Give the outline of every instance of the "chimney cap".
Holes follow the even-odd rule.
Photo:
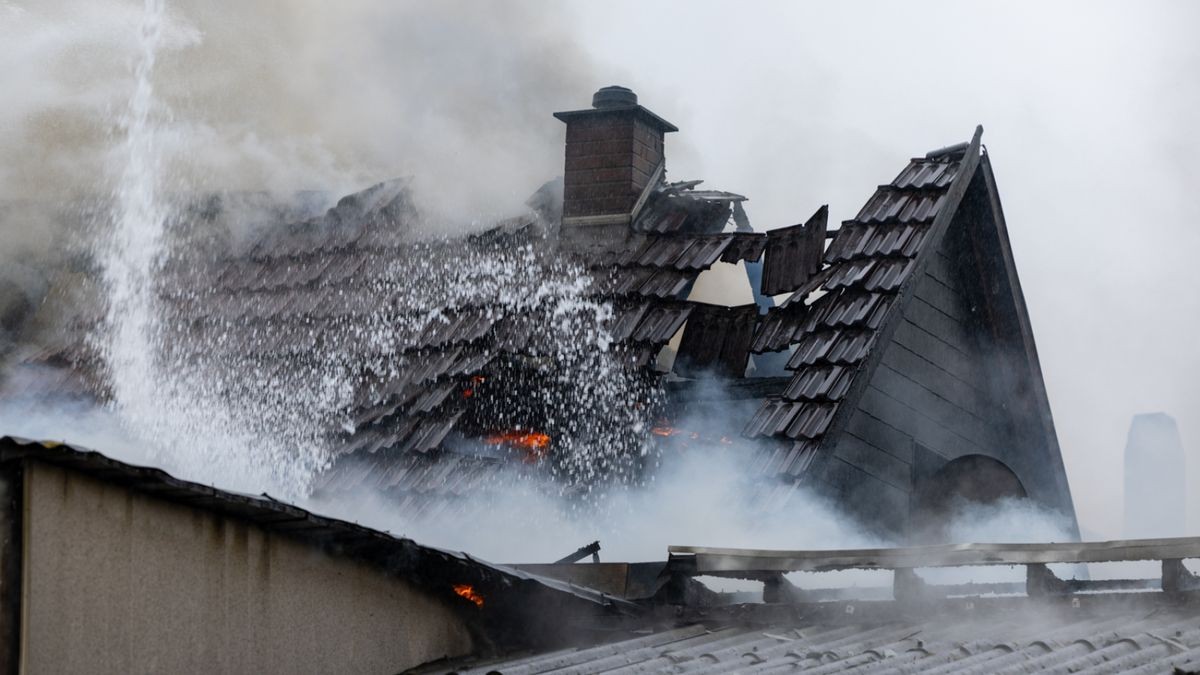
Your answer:
[[[600,89],[593,94],[592,103],[593,108],[599,109],[617,107],[628,107],[637,105],[637,94],[628,88],[615,85],[611,85]]]
[[[554,117],[564,122],[568,122],[583,118],[602,116],[617,113],[631,112],[642,117],[644,121],[664,132],[676,132],[679,128],[637,103],[638,99],[636,93],[626,87],[615,85],[609,85],[598,90],[593,95],[592,108],[581,110],[558,112],[554,113]]]

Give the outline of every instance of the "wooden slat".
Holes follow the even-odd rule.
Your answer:
[[[960,403],[966,410],[980,417],[988,417],[995,412],[993,398],[987,390],[982,388],[986,383],[979,381],[966,381],[894,340],[883,355],[882,364],[887,366],[940,395]]]
[[[906,320],[901,323],[893,340],[964,381],[972,381],[974,372],[971,357],[960,349],[912,322]]]
[[[915,292],[915,297],[919,297],[942,312],[964,323],[972,319],[970,310],[966,300],[957,290],[946,285],[930,272],[920,282]]]
[[[893,426],[861,409],[859,409],[851,418],[846,427],[846,431],[878,448],[882,449],[906,464],[911,464],[913,460],[913,449],[911,436]]]
[[[902,431],[944,457],[953,458],[965,454],[982,453],[985,449],[967,438],[882,391],[872,386],[865,392],[860,404],[862,410]]]
[[[907,516],[909,493],[877,478],[840,457],[832,456],[820,466],[820,480],[835,491],[838,503],[873,522],[889,528],[894,532],[901,532]]]
[[[882,363],[873,379],[872,385],[892,397],[903,402],[944,427],[984,448],[995,448],[1006,444],[1007,438],[992,424],[950,399],[925,387]]]
[[[844,433],[835,447],[835,456],[858,468],[864,472],[892,486],[905,491],[910,491],[911,475],[911,466],[879,448],[850,433]]]

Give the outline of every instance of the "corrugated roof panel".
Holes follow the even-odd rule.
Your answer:
[[[321,278],[320,284],[326,286],[334,286],[339,285],[356,276],[366,263],[368,256],[364,253],[360,252],[352,255],[341,255],[330,261]]]
[[[751,474],[766,477],[775,477],[786,476],[793,479],[801,476],[811,463],[815,455],[817,444],[809,440],[778,442],[769,445],[768,450],[760,454],[751,467]]]
[[[747,424],[743,432],[744,435],[752,438],[762,436],[772,436],[782,431],[795,413],[800,404],[776,398],[772,398],[765,401],[759,408],[754,416]]]
[[[436,448],[454,427],[464,412],[462,408],[450,412],[444,417],[431,416],[427,419],[423,418],[420,424],[400,448],[402,452],[416,452],[425,453]]]
[[[414,399],[408,408],[410,412],[421,413],[430,413],[439,406],[453,393],[457,392],[461,386],[457,382],[449,381],[440,384],[424,388],[420,395]]]
[[[725,233],[723,234],[659,236],[651,236],[642,244],[623,251],[613,259],[616,264],[624,266],[636,266],[662,268],[673,268],[677,270],[705,270],[722,258],[729,247],[735,240],[744,236],[737,233]]]
[[[752,347],[756,353],[797,345],[786,367],[796,372],[785,392],[786,398],[836,400],[844,396],[857,369],[836,367],[857,364],[866,356],[898,290],[910,276],[931,224],[945,203],[949,187],[958,173],[959,159],[948,155],[935,159],[913,159],[889,185],[879,187],[852,221],[845,221],[822,256],[827,266],[821,273],[823,294],[813,300],[799,326],[794,315],[768,313],[762,320]],[[784,435],[795,438],[823,432],[833,413],[815,408],[804,413],[796,412]],[[782,413],[779,401],[765,401],[747,433],[772,435],[781,431],[767,431]],[[802,307],[812,290],[808,289],[785,300],[780,309]],[[768,246],[767,263],[773,251]]]
[[[1188,673],[1200,667],[1200,631],[1190,608],[1164,606],[1154,611],[1078,610],[1067,612],[1029,602],[1008,606],[997,614],[989,601],[971,602],[976,611],[959,610],[960,604],[951,602],[947,613],[920,611],[908,616],[898,613],[891,618],[857,619],[853,603],[846,603],[845,617],[817,619],[805,616],[797,619],[715,626],[702,633],[686,632],[702,628],[699,624],[589,648],[563,650],[470,668],[455,668],[464,675],[497,672],[513,675],[568,672],[583,675],[619,672],[803,672],[823,675],[835,673],[1004,673],[1053,672],[1093,674],[1123,672],[1168,673],[1177,668]]]
[[[864,289],[870,291],[897,291],[908,277],[915,264],[915,259],[909,258],[890,258],[879,260],[868,278],[863,284]]]
[[[419,335],[408,336],[403,342],[409,349],[418,349],[455,344],[469,343],[480,339],[491,330],[497,318],[485,308],[475,308],[445,313],[428,321],[424,326]]]

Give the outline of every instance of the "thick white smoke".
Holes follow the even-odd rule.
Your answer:
[[[584,102],[597,85],[588,58],[575,46],[562,11],[557,6],[524,1],[485,6],[468,2],[321,2],[317,0],[252,3],[176,0],[165,3],[152,85],[161,104],[160,168],[182,191],[317,189],[340,195],[380,179],[409,174],[429,209],[470,221],[513,210],[540,183],[561,171],[561,126],[548,116],[553,111]],[[130,66],[138,57],[143,6],[135,0],[40,0],[36,2],[0,2],[0,90],[10,93],[0,114],[0,199],[61,199],[67,194],[107,195],[119,176],[111,163],[124,133],[119,117],[135,90]],[[15,227],[4,227],[4,238],[19,236]]]
[[[251,381],[230,389],[229,382],[138,361],[156,354],[152,281],[146,280],[167,253],[152,228],[165,226],[177,196],[226,189],[289,192],[308,188],[339,195],[385,176],[412,175],[415,195],[446,229],[512,212],[537,184],[561,171],[561,128],[547,114],[584,102],[598,83],[553,4],[511,3],[499,8],[471,3],[209,3],[191,0],[142,7],[132,1],[0,3],[0,90],[26,93],[0,113],[0,197],[58,201],[70,195],[113,196],[118,231],[152,238],[117,241],[118,256],[108,261],[110,365],[126,378],[114,378],[122,427],[99,413],[80,416],[73,430],[66,410],[43,420],[11,410],[4,426],[14,433],[89,442],[124,459],[149,459],[192,479],[247,491],[302,492],[303,476],[275,474],[280,455],[320,441],[302,415],[326,423],[346,406],[346,372],[336,363],[312,374],[319,385],[278,405],[282,382]],[[782,512],[766,517],[754,507],[744,459],[702,449],[663,469],[651,490],[615,491],[598,511],[586,515],[536,493],[514,492],[468,504],[463,517],[448,521],[409,521],[370,496],[316,504],[319,510],[499,560],[548,561],[599,538],[609,559],[661,559],[668,543],[769,548],[834,548],[883,544],[803,490]],[[225,450],[192,456],[145,454],[127,432],[131,417],[151,436],[186,442],[215,427],[230,433],[215,446]],[[1050,530],[974,525],[971,539],[991,539],[990,531],[1054,536]],[[3,222],[2,241],[26,241],[26,222]],[[228,404],[258,394],[275,416]],[[326,458],[318,452],[300,453],[313,460],[298,469],[311,474]],[[285,427],[295,431],[264,445],[263,434]],[[247,464],[235,452],[247,448],[267,461]],[[563,288],[556,297],[569,305],[580,289]],[[603,313],[604,307],[576,307],[566,313]],[[509,306],[519,312],[525,297],[513,297]],[[245,425],[247,411],[264,426]],[[1007,511],[987,522],[1008,523]]]

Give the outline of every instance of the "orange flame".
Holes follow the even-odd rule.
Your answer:
[[[527,461],[537,461],[543,458],[548,451],[551,439],[547,434],[529,431],[506,431],[492,434],[483,439],[484,443],[490,445],[505,445],[525,452]]]
[[[733,444],[733,440],[726,436],[715,439],[711,437],[704,437],[700,433],[677,428],[661,423],[657,426],[652,427],[650,431],[654,435],[666,438],[681,437],[691,440],[702,440],[713,441],[728,445]]]
[[[453,591],[459,596],[473,603],[478,607],[482,608],[484,604],[484,598],[474,590],[473,586],[465,584],[454,584]]]
[[[464,399],[473,397],[475,394],[474,386],[463,387],[461,394]],[[479,375],[475,375],[470,378],[472,385],[478,385],[486,381],[486,377]]]

